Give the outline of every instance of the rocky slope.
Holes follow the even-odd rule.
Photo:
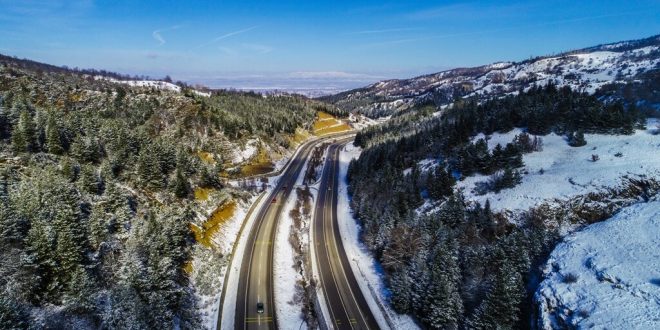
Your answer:
[[[409,79],[384,81],[362,88],[322,98],[346,110],[360,113],[373,118],[397,114],[420,104],[433,103],[438,106],[449,104],[457,98],[474,97],[482,99],[519,91],[535,84],[542,85],[552,82],[560,86],[569,86],[575,90],[593,93],[606,84],[621,82],[631,83],[649,79],[648,72],[660,69],[660,36],[656,35],[650,38],[597,46],[568,52],[553,56],[539,57],[520,62],[503,62],[471,68],[459,68]]]

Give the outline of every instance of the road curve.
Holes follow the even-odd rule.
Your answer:
[[[319,284],[324,293],[325,301],[328,307],[330,320],[326,320],[330,329],[378,329],[379,327],[373,315],[354,275],[343,245],[337,219],[337,201],[339,181],[339,152],[347,142],[345,140],[331,144],[328,151],[316,205],[312,231],[315,248],[315,257],[319,272]]]
[[[300,150],[291,161],[272,191],[266,196],[266,200],[258,211],[253,225],[249,233],[246,243],[246,250],[242,257],[236,256],[241,259],[234,325],[235,329],[273,329],[277,327],[277,321],[275,313],[273,274],[274,242],[279,215],[282,213],[286,200],[290,195],[308,157],[315,146],[332,138],[340,137],[347,134],[340,134],[322,138],[303,145]],[[257,313],[257,302],[263,303],[263,313]]]

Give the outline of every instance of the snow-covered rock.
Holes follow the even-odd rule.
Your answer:
[[[656,200],[646,203],[641,203],[625,208],[609,220],[591,225],[583,230],[567,236],[553,251],[544,269],[544,279],[534,296],[538,306],[540,329],[551,329],[572,327],[605,329],[660,329],[660,201]]]

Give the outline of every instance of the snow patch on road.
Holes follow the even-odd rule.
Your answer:
[[[361,149],[350,143],[341,150],[339,158],[340,165],[339,176],[339,184],[337,214],[342,241],[356,279],[365,298],[380,327],[384,329],[419,329],[410,316],[398,314],[392,310],[386,297],[388,290],[385,285],[377,262],[368,250],[361,242],[359,238],[360,227],[353,215],[348,194],[348,185],[346,178],[350,161],[359,157]]]
[[[539,324],[542,329],[551,329],[573,327],[622,329],[660,329],[660,240],[660,201],[656,200],[648,203],[638,204],[625,208],[609,220],[594,224],[565,238],[563,243],[559,244],[552,253],[544,271],[545,277],[535,295],[535,299],[539,305]]]

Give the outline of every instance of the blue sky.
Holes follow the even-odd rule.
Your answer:
[[[356,84],[384,78],[401,78],[462,66],[473,66],[497,61],[516,60],[609,42],[646,37],[660,33],[660,4],[657,0],[599,1],[554,0],[538,1],[326,1],[225,1],[57,0],[0,0],[0,53],[73,67],[100,68],[133,74],[146,74],[159,77],[169,73],[174,78],[217,85],[246,84],[264,85],[296,81],[352,81]]]

